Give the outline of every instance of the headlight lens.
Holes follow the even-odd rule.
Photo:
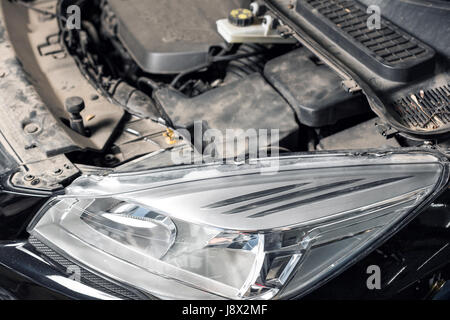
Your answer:
[[[441,190],[448,180],[448,169],[446,161],[431,153],[387,154],[380,156],[354,156],[348,155],[294,156],[280,159],[278,172],[269,175],[265,174],[273,159],[261,159],[245,165],[212,165],[196,167],[183,167],[143,172],[81,177],[68,188],[66,194],[50,201],[30,226],[29,232],[35,238],[79,264],[106,276],[161,298],[180,299],[260,299],[283,298],[301,294],[359,256],[378,240],[390,234],[403,222],[414,214],[428,200]]]

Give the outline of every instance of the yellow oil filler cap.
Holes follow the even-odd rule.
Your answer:
[[[252,25],[254,21],[254,14],[248,9],[238,8],[240,9],[235,9],[230,12],[229,18],[229,22],[235,26],[244,27]]]

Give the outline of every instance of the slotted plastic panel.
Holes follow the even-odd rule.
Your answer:
[[[413,129],[428,130],[435,130],[447,127],[450,127],[450,85],[444,86],[416,93],[398,100],[393,105],[394,109],[400,118],[404,125]]]
[[[429,63],[435,54],[434,50],[400,29],[390,22],[383,19],[381,21],[381,28],[372,30],[367,26],[370,16],[367,12],[367,8],[358,2],[353,0],[297,0],[297,12],[305,17],[323,32],[364,63],[374,71],[388,79],[402,81],[412,79],[412,73],[419,71],[426,72],[424,64]]]

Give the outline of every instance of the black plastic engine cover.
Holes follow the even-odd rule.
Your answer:
[[[304,48],[301,48],[269,61],[266,65],[264,73],[266,78],[286,99],[295,110],[299,120],[303,124],[313,127],[320,127],[334,124],[338,121],[353,116],[366,113],[370,111],[367,101],[362,93],[349,93],[341,86],[342,80],[337,74],[326,65],[317,60],[311,52]]]
[[[249,1],[241,0],[163,0],[109,0],[108,2],[118,21],[118,37],[137,63],[144,71],[155,74],[173,74],[182,72],[205,63],[211,47],[225,42],[216,30],[216,21],[227,17],[231,10],[245,5]]]
[[[176,127],[189,128],[196,122],[207,122],[208,128],[219,130],[224,133],[229,129],[233,130],[240,129],[245,131],[251,129],[259,130],[264,129],[278,129],[280,146],[284,147],[298,143],[299,127],[296,121],[295,113],[289,105],[276,90],[271,87],[259,73],[255,73],[243,79],[209,91],[193,98],[187,97],[168,87],[162,88],[154,92],[154,97]]]

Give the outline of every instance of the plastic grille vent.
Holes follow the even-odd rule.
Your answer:
[[[90,287],[123,300],[142,300],[144,296],[127,289],[100,277],[85,269],[80,267],[80,282]],[[73,267],[74,263],[65,258],[38,240],[31,236],[28,241],[37,251],[52,261],[61,272],[66,273],[69,268]]]
[[[410,41],[403,36],[387,26],[382,24],[380,29],[369,30],[367,26],[367,22],[370,16],[365,12],[356,6],[355,1],[339,0],[307,0],[308,3],[316,9],[323,15],[334,23],[340,28],[384,60],[392,64],[398,63],[423,56],[427,53],[426,49],[417,44]]]
[[[399,116],[404,125],[413,129],[428,130],[435,130],[447,127],[450,127],[450,84],[445,86],[429,90],[416,93],[398,100],[393,105],[394,109]]]
[[[430,63],[435,54],[434,50],[405,32],[387,20],[381,19],[380,28],[369,28],[368,23],[372,14],[367,14],[367,8],[355,0],[297,0],[297,12],[318,27],[322,32],[335,41],[354,56],[359,59],[375,72],[390,80],[408,81],[413,77],[413,73],[419,71],[426,72],[425,63]]]

